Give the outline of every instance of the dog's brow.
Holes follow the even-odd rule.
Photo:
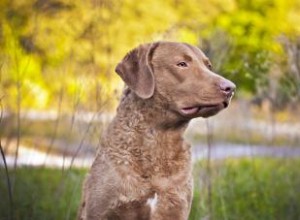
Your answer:
[[[192,57],[186,54],[183,56],[186,61],[192,61],[194,59]]]
[[[206,64],[210,64],[211,63],[209,59],[206,57],[204,59],[203,57],[203,62]]]

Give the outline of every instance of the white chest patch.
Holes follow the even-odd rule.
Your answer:
[[[158,198],[157,193],[155,193],[153,198],[150,198],[148,199],[146,204],[150,206],[151,210],[152,213],[154,211],[156,207],[158,202]]]

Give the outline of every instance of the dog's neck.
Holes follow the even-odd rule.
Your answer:
[[[168,100],[164,96],[157,92],[150,98],[145,100],[138,97],[135,93],[128,89],[124,91],[117,113],[117,116],[124,116],[127,118],[131,118],[135,121],[139,121],[141,126],[147,126],[157,130],[157,131],[161,130],[164,132],[171,130],[183,133],[186,128],[188,124],[189,120],[181,116],[176,112],[169,107]]]
[[[172,110],[168,104],[167,100],[160,94],[156,92],[154,96],[148,99],[144,100],[135,95],[130,89],[124,91],[123,96],[117,111],[117,117],[125,118],[129,123],[132,122],[132,124],[136,122],[135,126],[136,128],[140,127],[146,129],[155,129],[156,131],[167,132],[172,131],[181,135],[183,134],[188,124],[189,120],[182,117],[176,112]]]
[[[151,99],[143,100],[139,98],[133,93],[129,93],[124,96],[121,101],[117,111],[117,115],[109,126],[106,132],[103,136],[103,147],[109,146],[109,153],[113,160],[120,164],[132,164],[135,166],[139,173],[145,173],[153,169],[153,161],[173,161],[182,153],[186,154],[186,151],[189,150],[189,146],[184,143],[182,136],[189,122],[187,121],[176,120],[176,113],[170,113],[167,107],[162,105],[164,102],[159,95],[157,95]],[[176,172],[177,167],[171,168],[165,165],[165,168],[158,168],[161,169],[168,169],[167,173],[171,173]]]

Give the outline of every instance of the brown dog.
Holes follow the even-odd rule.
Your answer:
[[[188,219],[191,205],[193,187],[191,169],[192,168],[190,146],[184,142],[182,135],[191,119],[197,117],[209,117],[227,107],[235,89],[235,84],[214,73],[208,59],[201,50],[188,44],[169,42],[157,42],[155,43],[142,45],[127,54],[123,60],[117,65],[116,71],[127,85],[115,117],[104,134],[96,158],[86,179],[83,189],[82,201],[78,219],[85,220],[104,220],[108,219],[133,220],[183,220]]]

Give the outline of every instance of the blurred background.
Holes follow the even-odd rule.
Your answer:
[[[71,0],[0,0],[0,98],[1,110],[0,133],[1,146],[0,169],[0,220],[53,219],[75,219],[80,198],[82,182],[95,154],[101,132],[113,117],[124,84],[113,70],[116,65],[128,51],[142,43],[163,40],[186,42],[201,48],[212,61],[214,70],[236,83],[237,91],[230,107],[209,120],[197,119],[191,122],[185,136],[193,146],[193,153],[195,186],[191,220],[232,220],[236,219],[251,220],[257,219],[300,220],[300,214],[300,13],[300,0],[155,0]]]

